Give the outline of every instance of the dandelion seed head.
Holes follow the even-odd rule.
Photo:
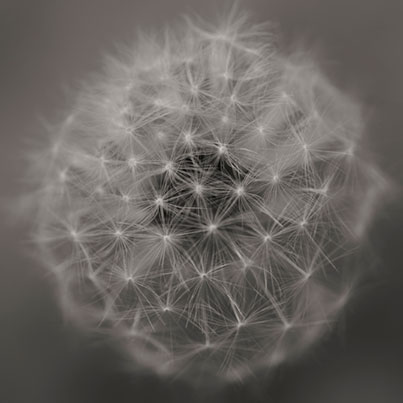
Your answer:
[[[158,131],[156,134],[157,138],[161,140],[163,140],[166,136],[166,134],[162,131]]]
[[[128,203],[130,200],[130,196],[126,194],[122,195],[122,198],[123,202]]]
[[[36,211],[34,236],[49,268],[64,267],[56,273],[74,319],[93,330],[101,328],[123,342],[125,349],[139,364],[160,373],[222,379],[241,379],[260,369],[274,369],[279,363],[294,358],[330,327],[354,292],[351,279],[360,268],[353,268],[347,255],[352,255],[370,222],[387,180],[366,153],[362,117],[355,102],[335,88],[308,56],[280,54],[271,35],[251,23],[242,13],[232,13],[214,29],[190,19],[179,29],[174,28],[164,38],[142,39],[126,56],[110,57],[107,69],[91,84],[82,89],[66,119],[60,124],[45,153],[51,157],[37,159],[41,173],[34,199]]]
[[[283,324],[283,328],[285,333],[286,332],[290,330],[293,326],[292,323],[286,321]]]
[[[174,163],[172,161],[168,161],[164,166],[164,170],[170,173],[172,173],[174,169]]]
[[[77,232],[78,231],[72,230],[70,230],[70,234],[71,238],[75,241],[78,241],[79,240],[79,236]]]
[[[184,139],[185,143],[190,144],[192,144],[193,141],[191,132],[187,131],[184,135]]]
[[[198,183],[197,182],[194,186],[194,191],[197,195],[201,195],[203,193],[204,189],[203,185],[202,185]]]
[[[217,151],[219,155],[221,155],[226,154],[228,150],[226,145],[224,144],[219,144],[217,147]]]
[[[160,207],[164,206],[164,198],[161,196],[157,196],[155,200],[155,204]]]
[[[129,158],[127,162],[130,168],[135,168],[137,166],[138,162],[136,158],[134,157],[130,157],[132,158]]]
[[[219,226],[215,223],[212,223],[208,225],[207,228],[208,233],[213,233],[217,231],[218,227]]]
[[[245,191],[244,187],[242,185],[238,185],[234,190],[237,196],[240,197],[240,196],[244,195]]]
[[[274,174],[272,177],[272,182],[275,184],[279,182],[280,180],[280,178],[278,174]]]
[[[302,228],[304,228],[307,224],[308,223],[306,219],[304,219],[299,222],[299,226]]]
[[[237,322],[236,326],[239,330],[240,328],[245,326],[245,322],[241,321],[240,321],[238,322]]]
[[[223,115],[221,118],[222,123],[225,125],[229,123],[229,117],[227,115]]]
[[[265,234],[263,237],[263,242],[266,242],[264,243],[272,241],[272,236],[269,234]]]

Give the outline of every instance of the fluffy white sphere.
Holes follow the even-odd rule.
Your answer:
[[[140,38],[138,44],[124,55],[108,58],[107,68],[81,91],[68,117],[52,135],[48,154],[40,160],[42,180],[36,198],[37,210],[35,235],[44,260],[58,278],[64,308],[88,328],[101,328],[121,338],[138,363],[164,373],[219,375],[228,378],[241,378],[260,368],[271,368],[302,351],[327,329],[349,297],[356,270],[345,259],[362,235],[381,187],[381,176],[368,158],[362,157],[361,120],[358,106],[332,86],[313,63],[296,56],[281,56],[264,30],[238,14],[213,29],[189,21],[159,38]]]

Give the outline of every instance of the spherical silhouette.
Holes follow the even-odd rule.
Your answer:
[[[313,63],[300,55],[281,55],[262,25],[255,26],[239,14],[212,28],[190,20],[159,38],[140,38],[135,47],[107,60],[106,69],[83,88],[64,122],[52,134],[47,154],[39,159],[41,184],[35,198],[37,208],[35,237],[41,249],[43,260],[56,273],[63,306],[69,314],[90,329],[102,329],[116,336],[139,364],[166,374],[208,374],[231,379],[244,377],[261,368],[271,368],[303,351],[327,329],[350,296],[357,269],[348,264],[348,256],[364,233],[381,186],[382,177],[363,151],[361,114],[356,104],[330,84]]]

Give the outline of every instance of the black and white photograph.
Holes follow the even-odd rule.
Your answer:
[[[403,1],[391,0],[0,0],[0,248],[0,403],[403,403],[403,183]]]

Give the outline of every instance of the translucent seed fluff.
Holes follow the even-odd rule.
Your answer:
[[[382,186],[382,176],[364,151],[360,107],[334,87],[306,57],[282,56],[262,25],[255,26],[239,15],[213,27],[191,20],[152,38],[141,35],[136,46],[106,60],[106,68],[81,89],[67,117],[52,131],[48,146],[37,159],[39,181],[34,198],[36,209],[34,235],[43,259],[58,280],[61,303],[67,313],[89,329],[100,329],[115,336],[139,365],[167,375],[203,374],[238,380],[260,369],[270,369],[304,351],[329,327],[350,296],[357,269],[349,264],[347,257],[364,235]]]

